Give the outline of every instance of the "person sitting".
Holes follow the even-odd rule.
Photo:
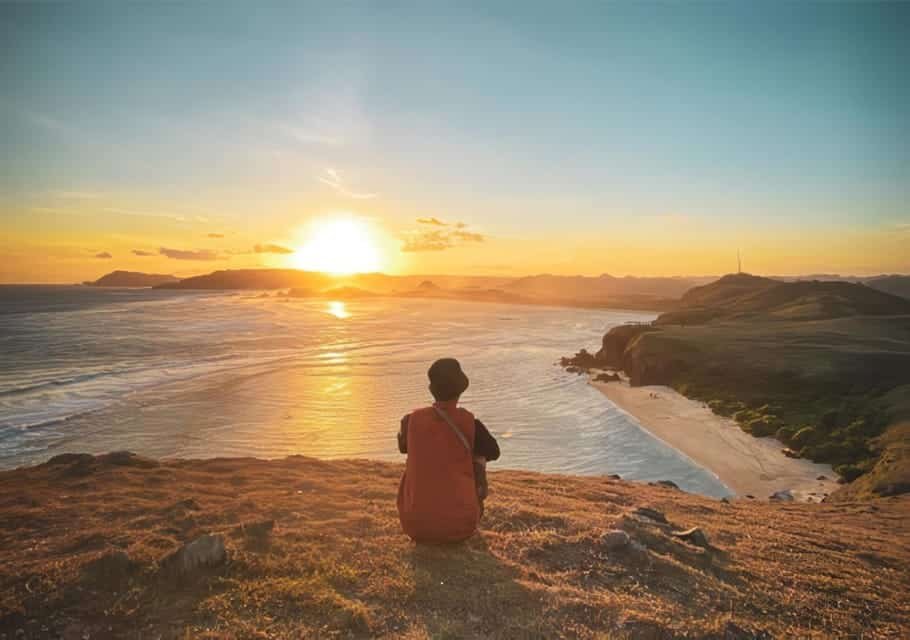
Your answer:
[[[499,446],[484,424],[470,412],[457,406],[459,398],[470,384],[458,361],[451,357],[435,361],[428,371],[429,389],[435,401],[431,406],[414,410],[402,418],[398,435],[399,452],[407,454],[406,468],[399,485],[397,504],[402,529],[415,542],[440,543],[463,541],[475,533],[483,508],[483,499],[486,493],[485,463],[500,458]]]

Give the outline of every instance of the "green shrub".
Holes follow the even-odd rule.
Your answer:
[[[783,443],[788,445],[792,444],[792,439],[796,432],[796,428],[789,426],[785,426],[779,428],[775,433],[775,438]]]
[[[865,473],[857,464],[842,464],[834,467],[834,471],[846,482],[851,482]]]
[[[769,436],[775,433],[779,427],[779,420],[774,416],[762,416],[750,419],[747,423],[743,425],[743,429],[756,437],[762,437]]]
[[[831,409],[824,413],[819,421],[819,427],[826,432],[830,432],[836,427],[840,413],[836,410]]]
[[[816,429],[810,426],[806,426],[796,431],[796,432],[791,439],[791,444],[796,447],[804,447],[816,441],[819,435]]]

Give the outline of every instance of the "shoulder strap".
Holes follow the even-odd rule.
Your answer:
[[[473,451],[464,434],[456,425],[448,415],[438,407],[434,405],[433,408],[437,415],[445,421],[451,428],[468,452],[469,454]]]

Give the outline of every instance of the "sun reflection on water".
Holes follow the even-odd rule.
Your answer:
[[[345,303],[342,301],[330,301],[328,304],[328,312],[337,318],[342,319],[348,318],[351,314],[347,311]]]

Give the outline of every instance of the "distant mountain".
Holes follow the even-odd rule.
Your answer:
[[[542,274],[515,279],[503,287],[506,291],[522,295],[553,300],[594,301],[604,301],[612,298],[632,296],[660,299],[677,299],[694,286],[703,283],[703,279],[672,278],[664,277],[657,278],[617,277],[606,274],[597,277],[575,276],[562,276],[546,274]]]
[[[159,288],[178,289],[220,290],[235,289],[298,289],[321,290],[337,284],[337,280],[326,274],[289,269],[243,269],[239,270],[221,270],[205,275],[186,278],[177,282],[165,283]]]
[[[816,320],[868,315],[894,315],[910,313],[910,301],[865,285],[842,281],[796,281],[788,282],[746,274],[729,274],[710,284],[693,288],[682,296],[677,310],[664,314],[658,319],[658,324],[697,324],[721,318],[726,319],[746,314],[759,314],[775,318],[793,320]]]
[[[700,281],[677,278],[617,278],[607,275],[598,277],[541,275],[524,278],[513,278],[478,276],[402,276],[372,273],[338,277],[316,272],[309,272],[290,269],[243,269],[220,271],[163,284],[162,288],[181,289],[298,289],[312,295],[327,295],[326,291],[334,289],[351,297],[354,289],[360,290],[357,296],[374,294],[410,297],[424,297],[521,304],[534,304],[655,310],[671,308],[673,301],[689,288]]]
[[[100,287],[153,287],[166,284],[171,284],[179,282],[178,278],[172,275],[160,274],[146,274],[146,273],[117,270],[103,276],[92,282],[85,282],[86,285]]]
[[[905,298],[910,298],[910,276],[906,275],[889,275],[870,279],[866,281],[866,285],[872,288],[888,293]]]

